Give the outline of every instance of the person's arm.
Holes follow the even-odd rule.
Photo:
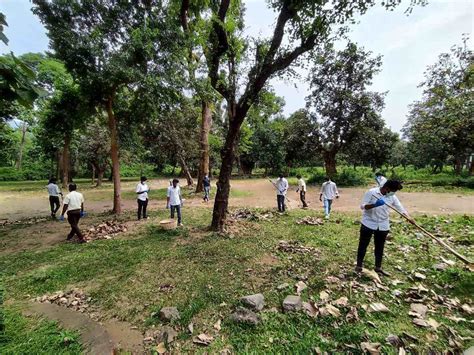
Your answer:
[[[339,198],[339,193],[337,187],[337,186],[334,182],[334,186],[336,198]]]
[[[321,186],[320,195],[319,194],[319,199],[322,203],[322,199],[324,188],[324,182]]]
[[[64,217],[65,212],[66,213],[68,206],[68,204],[63,204],[63,208],[62,210],[61,217]]]
[[[409,223],[414,224],[415,222],[415,220],[411,217],[407,211],[401,203],[397,196],[393,196],[392,198],[392,202],[391,206],[395,208],[398,211],[404,216],[405,216]]]
[[[364,210],[369,210],[379,206],[376,206],[376,203],[372,204],[369,203],[371,200],[373,196],[371,191],[367,191],[369,192],[366,192],[362,200],[360,208]]]
[[[144,190],[142,191],[140,184],[138,184],[136,189],[136,193],[137,195],[142,194],[147,191]]]
[[[167,193],[167,201],[166,208],[169,208],[170,204],[170,188],[168,188]]]

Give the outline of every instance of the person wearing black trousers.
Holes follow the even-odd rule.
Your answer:
[[[60,201],[59,196],[63,195],[61,191],[56,183],[56,179],[55,178],[51,178],[48,183],[46,187],[48,191],[49,196],[49,200],[51,213],[51,217],[56,220],[56,214],[60,207]]]
[[[144,219],[148,219],[147,214],[148,196],[149,188],[147,184],[146,183],[147,179],[145,176],[141,176],[140,183],[136,186],[137,202],[138,206],[137,215],[139,221],[142,217],[142,214]]]
[[[390,229],[389,218],[389,205],[395,208],[407,217],[410,222],[414,223],[413,219],[408,214],[408,213],[395,195],[395,193],[403,188],[402,184],[398,181],[394,180],[389,180],[381,187],[373,188],[368,191],[364,196],[360,207],[363,211],[361,223],[359,244],[357,254],[357,265],[355,269],[357,273],[361,272],[363,268],[363,263],[368,246],[373,235],[374,241],[375,271],[382,275],[391,276],[382,269],[382,263],[385,241]]]

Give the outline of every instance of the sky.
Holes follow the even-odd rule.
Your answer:
[[[436,62],[438,55],[449,50],[453,45],[460,44],[463,34],[470,34],[469,46],[473,49],[473,29],[474,23],[473,12],[474,2],[470,0],[430,0],[426,7],[415,7],[411,15],[407,16],[404,12],[410,0],[403,0],[402,5],[393,11],[387,11],[380,7],[373,8],[364,15],[359,17],[356,25],[351,26],[350,39],[374,54],[383,56],[382,72],[375,77],[371,90],[382,92],[388,92],[385,101],[386,105],[382,115],[388,126],[393,130],[399,132],[405,123],[409,104],[421,97],[421,89],[416,86],[423,80],[423,74],[427,66]],[[18,55],[27,52],[42,52],[48,50],[48,39],[44,28],[36,16],[31,13],[31,2],[27,0],[0,0],[0,11],[5,14],[9,26],[5,32],[10,41],[8,47],[0,43],[0,53],[7,53],[11,51]],[[266,0],[244,0],[247,9],[245,18],[246,34],[254,36],[270,36],[276,15],[266,7]],[[305,106],[304,98],[308,93],[307,85],[301,80],[284,81],[275,79],[271,82],[277,94],[285,98],[286,104],[284,111],[287,115]]]

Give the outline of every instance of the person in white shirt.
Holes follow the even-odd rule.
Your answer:
[[[150,192],[148,185],[146,184],[147,178],[144,176],[142,176],[139,183],[136,188],[138,210],[137,212],[138,220],[140,220],[143,213],[143,219],[148,219],[147,215],[148,195],[149,190]]]
[[[382,187],[387,182],[387,178],[380,172],[376,172],[378,173],[375,173],[375,179],[377,183],[378,187]]]
[[[297,193],[299,192],[301,201],[303,206],[303,208],[307,208],[308,206],[305,200],[306,190],[306,184],[301,175],[297,175],[298,183],[298,187],[296,191]]]
[[[61,191],[56,183],[56,179],[55,178],[51,178],[48,183],[46,187],[47,191],[48,189],[50,207],[51,211],[51,217],[56,220],[56,214],[60,207],[60,202],[59,195],[63,195]]]
[[[85,215],[84,210],[84,199],[82,194],[76,191],[77,187],[75,183],[69,184],[69,189],[70,193],[65,196],[64,201],[62,213],[60,219],[62,221],[64,221],[64,215],[67,210],[67,218],[69,223],[71,227],[71,230],[67,237],[67,240],[71,240],[76,233],[80,243],[85,243],[86,241],[78,226],[80,218]]]
[[[282,173],[281,175],[280,173],[279,177],[274,184],[274,185],[277,190],[277,199],[278,211],[281,212],[285,212],[285,200],[289,185],[287,180]]]
[[[359,244],[357,254],[357,265],[355,269],[356,272],[361,272],[363,267],[363,261],[370,241],[373,234],[374,238],[375,271],[381,275],[390,276],[387,272],[383,271],[381,266],[382,262],[385,241],[390,229],[389,218],[389,205],[393,207],[406,216],[411,223],[414,223],[413,219],[408,215],[408,213],[395,195],[395,192],[403,188],[402,184],[396,180],[388,180],[383,186],[370,189],[364,196],[360,207],[363,211],[361,223]]]
[[[325,177],[325,181],[322,185],[320,193],[319,200],[323,202],[325,214],[325,218],[328,219],[330,215],[332,204],[334,198],[339,198],[339,192],[338,194],[337,186],[329,177]]]
[[[166,208],[170,208],[170,215],[171,219],[175,219],[174,218],[175,209],[177,214],[178,220],[178,225],[182,227],[182,218],[181,209],[182,201],[180,189],[179,184],[179,179],[172,179],[172,186],[169,186],[167,192],[167,204]]]

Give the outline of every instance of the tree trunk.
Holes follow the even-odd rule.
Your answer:
[[[196,187],[196,193],[203,191],[203,179],[205,175],[209,175],[209,134],[212,123],[212,117],[211,104],[203,99],[202,104],[201,119],[200,142],[200,161]]]
[[[223,231],[228,210],[228,200],[230,192],[230,180],[234,159],[234,149],[235,141],[240,129],[240,124],[236,122],[235,118],[229,122],[229,127],[224,146],[221,152],[222,161],[217,186],[217,190],[215,199],[211,229],[215,231]]]
[[[469,176],[473,176],[474,174],[474,155],[469,159],[471,159],[469,167]]]
[[[99,167],[97,177],[96,187],[100,187],[102,184],[104,174],[105,170],[106,169],[100,169]]]
[[[111,148],[112,172],[114,189],[113,210],[115,214],[121,214],[121,189],[120,172],[119,151],[117,121],[113,111],[113,99],[111,96],[108,100],[106,105],[108,117],[108,124],[110,132]]]
[[[194,183],[191,174],[187,165],[184,159],[180,153],[179,157],[179,161],[182,169],[182,172],[186,178],[188,187],[189,186],[192,186]]]
[[[95,180],[95,170],[96,172],[95,165],[93,164],[91,164],[92,168],[92,177],[91,184],[94,184]]]
[[[63,152],[62,155],[62,186],[64,189],[67,188],[69,180],[69,176],[70,154],[70,150],[71,136],[67,134],[64,138]]]
[[[23,122],[22,129],[22,135],[20,147],[18,154],[18,158],[16,164],[16,169],[19,170],[21,169],[22,165],[22,161],[23,153],[26,137],[27,127],[27,123],[25,122]]]
[[[332,178],[333,177],[337,174],[336,165],[336,152],[331,150],[332,151],[325,151],[323,152],[323,156],[325,167],[326,174],[327,176]]]
[[[60,180],[61,164],[62,159],[62,155],[59,149],[56,153],[56,167],[55,178],[58,180]]]
[[[460,157],[456,157],[455,160],[455,164],[454,169],[455,167],[455,173],[456,175],[460,175],[462,171],[462,159]]]

